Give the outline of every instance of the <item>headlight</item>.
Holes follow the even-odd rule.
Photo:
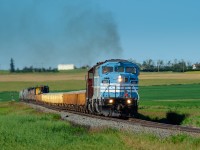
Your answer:
[[[128,104],[131,104],[131,100],[129,98],[127,101]]]
[[[110,99],[109,102],[111,105],[113,103],[113,99]]]
[[[120,76],[122,75],[118,76],[118,82],[122,82],[122,76]]]

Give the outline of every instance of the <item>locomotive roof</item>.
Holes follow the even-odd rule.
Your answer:
[[[88,70],[92,70],[94,68],[107,62],[130,62],[130,61],[122,59],[111,59],[101,62],[96,62],[98,63]]]

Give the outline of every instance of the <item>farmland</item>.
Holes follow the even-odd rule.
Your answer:
[[[135,134],[112,130],[110,129],[99,129],[95,131],[91,131],[81,127],[75,127],[67,123],[62,122],[59,117],[53,114],[46,114],[40,113],[30,108],[24,106],[17,102],[12,102],[18,100],[18,91],[24,88],[37,85],[49,85],[51,91],[64,91],[85,89],[85,80],[86,70],[76,70],[57,73],[44,73],[10,74],[6,72],[0,73],[0,122],[2,123],[0,127],[0,146],[7,147],[7,149],[13,149],[17,144],[16,149],[47,149],[51,146],[51,149],[79,149],[83,148],[94,149],[134,149],[149,149],[150,146],[153,149],[165,147],[167,149],[197,149],[200,145],[200,139],[184,135],[173,136],[163,140],[153,136],[154,135]],[[185,117],[180,124],[185,125],[200,127],[200,96],[199,92],[200,86],[200,72],[180,73],[140,73],[140,89],[139,87],[140,98],[139,112],[141,118],[161,122],[165,122],[167,112],[172,111],[185,116]],[[20,129],[18,130],[19,124],[21,124]],[[97,147],[98,144],[101,147]]]
[[[185,125],[200,126],[200,120],[198,116],[200,116],[199,105],[200,107],[200,96],[199,92],[200,86],[200,72],[179,73],[175,73],[167,72],[165,73],[141,73],[139,77],[140,79],[139,86],[140,84],[139,94],[140,92],[140,99],[139,112],[147,118],[151,120],[165,120],[167,111],[175,111],[180,114],[184,114],[188,117],[181,123]],[[18,98],[18,91],[24,88],[39,85],[50,85],[50,91],[63,91],[78,90],[85,89],[85,75],[87,74],[86,70],[80,69],[68,71],[55,73],[22,73],[10,74],[4,72],[0,73],[0,101],[5,101],[14,99],[17,100]]]

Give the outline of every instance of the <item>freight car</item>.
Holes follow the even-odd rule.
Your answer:
[[[24,89],[25,90],[20,91],[19,95],[19,99],[22,100],[26,101],[30,101],[39,99],[38,96],[39,95],[45,93],[49,93],[49,87],[47,86],[42,85],[40,86],[32,87]]]
[[[103,62],[99,62],[88,71],[86,82],[86,91],[78,91],[62,93],[48,93],[49,90],[48,86],[44,86],[32,88],[25,89],[20,92],[20,100],[30,101],[31,100],[36,101],[50,105],[57,105],[64,108],[71,110],[80,111],[95,114],[107,116],[136,116],[138,109],[138,102],[139,98],[138,89],[138,81],[139,69],[137,65],[133,63],[126,60],[116,59],[110,59],[112,60],[107,60]]]

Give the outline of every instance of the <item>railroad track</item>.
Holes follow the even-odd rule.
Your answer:
[[[138,123],[138,124],[146,127],[150,127],[164,129],[173,130],[175,131],[186,132],[200,134],[200,128],[189,127],[185,126],[175,125],[163,123],[156,122],[144,120],[135,118],[129,118],[129,121],[135,123],[135,124]]]
[[[66,110],[66,108],[54,105],[47,105],[42,103],[38,103],[34,101],[30,101],[32,102],[27,102],[29,103],[45,107],[46,108],[51,109],[57,111],[62,111],[71,113],[83,116],[90,117],[98,119],[107,120],[109,121],[122,122],[127,124],[140,126],[150,128],[162,129],[169,130],[174,132],[189,133],[197,135],[200,135],[200,128],[188,127],[184,126],[176,125],[161,123],[150,121],[134,118],[117,118],[101,116],[87,113],[79,112],[71,110]]]

